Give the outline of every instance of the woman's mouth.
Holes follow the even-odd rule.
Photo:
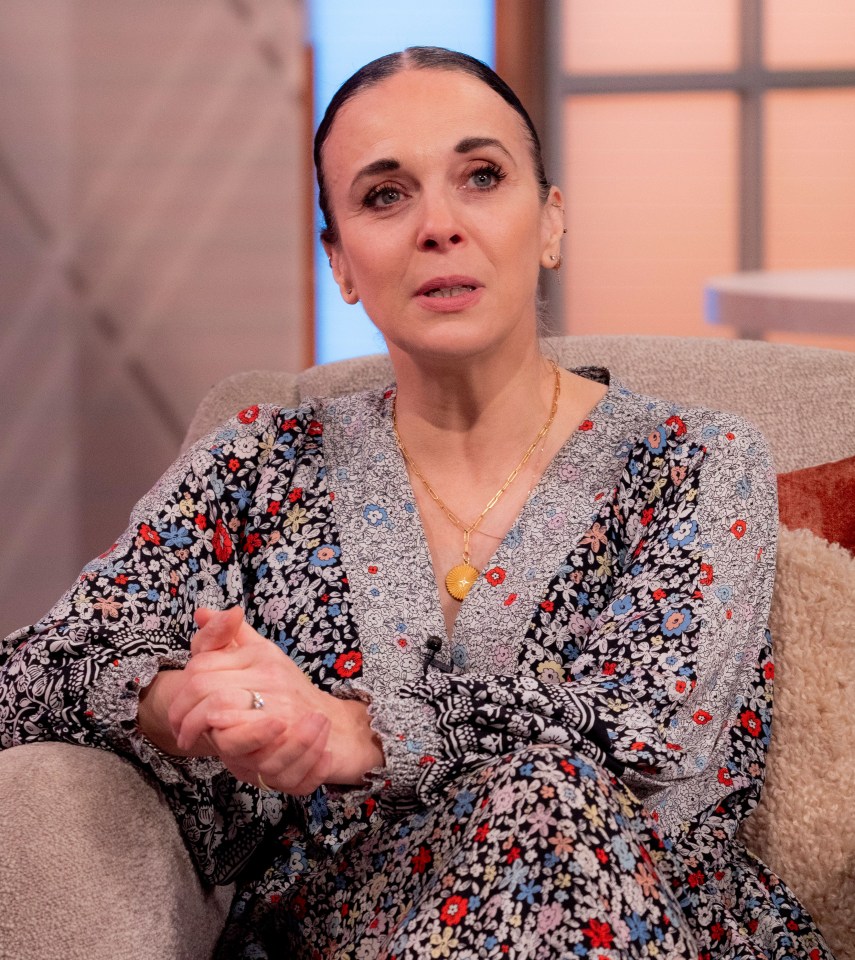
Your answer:
[[[450,287],[440,287],[427,291],[424,295],[430,297],[442,297],[449,298],[472,292],[476,286],[467,284],[465,285],[457,285]]]

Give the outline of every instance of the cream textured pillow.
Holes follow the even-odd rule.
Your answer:
[[[794,531],[781,527],[777,571],[770,625],[773,635],[776,668],[774,720],[763,801],[742,832],[746,845],[786,881],[813,915],[838,960],[855,960],[855,697],[855,556],[805,530]]]

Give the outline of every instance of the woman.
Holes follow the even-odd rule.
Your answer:
[[[1,713],[3,745],[49,738],[109,747],[137,759],[159,777],[203,875],[213,882],[238,881],[238,893],[219,952],[225,957],[831,957],[808,916],[786,888],[732,839],[739,822],[757,803],[769,731],[771,662],[766,623],[774,564],[774,478],[763,441],[748,423],[732,417],[635,396],[601,371],[562,371],[541,354],[536,334],[536,287],[540,268],[560,268],[564,200],[545,179],[536,132],[515,95],[485,66],[458,53],[417,47],[368,64],[338,91],[317,134],[315,151],[330,267],[346,301],[361,301],[387,342],[397,384],[384,391],[305,403],[294,412],[253,406],[189,451],[137,507],[128,531],[39,624],[7,640]]]

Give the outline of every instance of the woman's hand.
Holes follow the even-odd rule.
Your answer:
[[[192,657],[174,690],[167,717],[180,753],[214,752],[236,777],[246,782],[259,783],[259,773],[266,786],[295,795],[310,793],[322,783],[358,784],[368,770],[383,763],[382,750],[369,726],[366,706],[360,702],[340,700],[318,689],[282,650],[247,625],[238,607],[224,612],[197,610],[196,621],[200,628],[191,642]],[[258,693],[264,702],[263,709],[253,709],[253,693]]]

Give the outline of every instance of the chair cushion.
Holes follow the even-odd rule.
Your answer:
[[[792,531],[781,528],[776,581],[770,622],[775,644],[775,708],[765,790],[761,804],[742,829],[746,846],[786,880],[811,912],[839,960],[854,957],[855,940],[855,831],[850,827],[855,806],[855,765],[852,758],[855,724],[852,694],[855,689],[855,646],[852,635],[855,618],[855,558],[839,546],[831,544],[807,530]]]

